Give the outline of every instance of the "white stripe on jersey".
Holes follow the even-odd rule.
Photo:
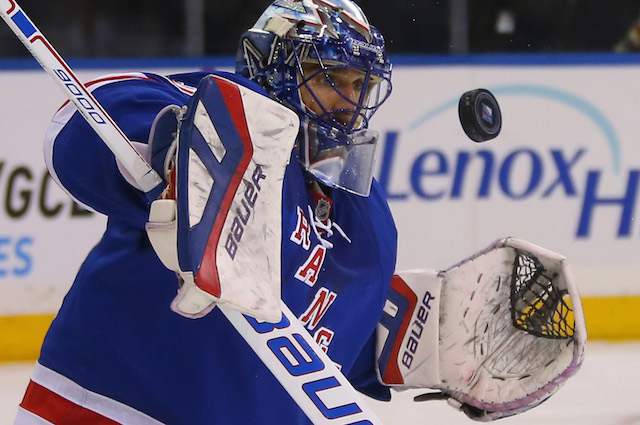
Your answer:
[[[55,425],[48,421],[21,407],[19,407],[15,420],[14,425]]]
[[[86,389],[67,378],[37,363],[31,379],[34,382],[42,386],[85,409],[90,410],[119,423],[130,425],[163,425],[162,423],[135,409],[119,402]],[[16,422],[16,425],[34,425],[49,424],[45,421],[43,422]]]

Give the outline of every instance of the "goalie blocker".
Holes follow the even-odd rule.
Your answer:
[[[585,354],[586,331],[580,298],[572,279],[566,258],[519,239],[503,239],[445,271],[417,270],[396,275],[377,332],[377,367],[381,383],[401,389],[430,388],[440,391],[416,397],[416,401],[444,399],[474,420],[487,421],[517,414],[536,406],[552,395],[565,381],[579,370]]]
[[[202,80],[186,107],[168,106],[155,118],[150,135],[150,161],[154,169],[166,176],[168,184],[160,199],[152,203],[146,230],[153,247],[165,266],[179,275],[181,287],[171,306],[175,312],[190,318],[202,317],[219,304],[226,304],[236,310],[260,320],[276,323],[281,319],[280,297],[281,260],[280,256],[282,187],[284,175],[299,128],[299,118],[294,112],[262,94],[220,76],[209,75]]]

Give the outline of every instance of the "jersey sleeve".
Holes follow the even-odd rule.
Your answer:
[[[48,130],[45,142],[45,156],[49,170],[56,182],[69,194],[79,202],[91,209],[111,217],[117,217],[141,226],[147,221],[148,203],[144,194],[129,182],[118,167],[115,157],[100,138],[78,112],[73,104],[67,103],[56,113]],[[172,104],[185,105],[190,95],[162,77],[149,74],[132,74],[127,76],[117,76],[103,79],[92,87],[88,84],[94,95],[139,151],[144,151],[155,116],[166,106]]]

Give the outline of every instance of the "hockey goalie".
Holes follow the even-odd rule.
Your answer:
[[[372,116],[391,93],[391,69],[382,36],[352,0],[276,0],[240,40],[235,73],[197,72],[165,76],[140,72],[107,76],[88,85],[100,102],[164,181],[158,191],[149,197],[69,103],[58,110],[46,136],[46,158],[51,175],[77,201],[109,217],[105,234],[87,257],[48,332],[15,423],[70,425],[104,424],[167,425],[310,424],[310,420],[216,307],[224,305],[264,323],[277,322],[281,316],[281,299],[356,390],[380,400],[390,400],[392,389],[426,389],[416,400],[444,399],[474,420],[486,421],[516,414],[541,404],[580,368],[584,354],[586,335],[580,300],[564,257],[518,239],[503,239],[449,269],[395,272],[397,232],[382,190],[372,175],[378,135],[369,125]],[[350,424],[348,416],[341,423],[326,415],[322,423]]]

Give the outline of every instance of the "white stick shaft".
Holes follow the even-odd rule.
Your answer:
[[[218,307],[283,386],[302,410],[315,425],[333,424],[340,425],[383,425],[380,420],[365,402],[363,398],[353,387],[327,355],[317,344],[284,303],[282,302],[283,318],[279,324],[261,323],[224,305]]]
[[[278,324],[260,323],[224,305],[218,306],[227,318],[312,422],[316,425],[382,425],[382,423],[327,355],[315,342],[293,314],[283,302],[283,320]],[[0,0],[0,15],[41,65],[53,78],[79,110],[87,121],[142,188],[147,192],[153,189],[161,182],[160,178],[133,147],[128,139],[99,103],[78,79],[70,68],[23,12],[14,0]]]
[[[79,80],[75,74],[14,0],[0,0],[0,14],[6,23],[34,57],[62,90],[70,101],[74,103],[78,110],[118,159],[123,167],[132,175],[143,191],[149,192],[163,182],[160,177],[139,154],[133,147],[128,138],[94,97]]]

